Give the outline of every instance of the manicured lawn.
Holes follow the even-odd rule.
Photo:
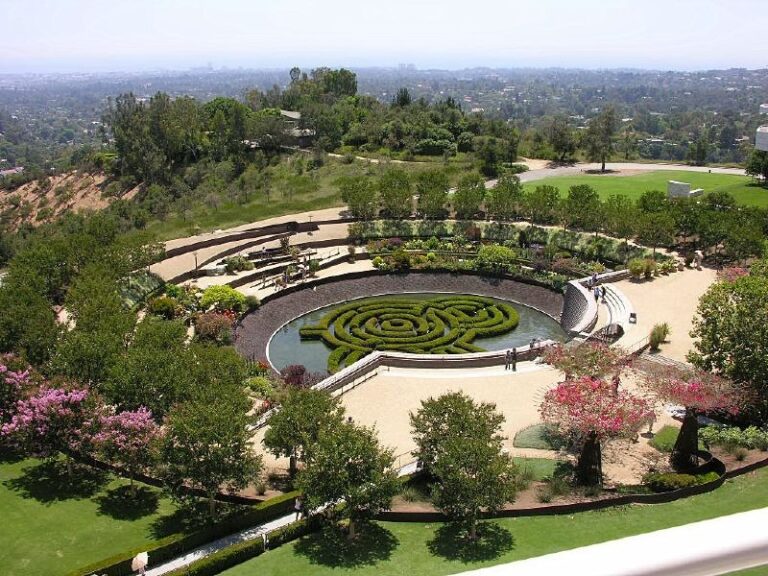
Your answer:
[[[716,174],[680,171],[655,171],[632,176],[588,175],[553,177],[524,184],[526,190],[533,190],[536,186],[545,184],[559,187],[561,195],[566,196],[570,186],[585,184],[592,186],[603,201],[611,195],[625,195],[637,200],[646,190],[660,190],[666,192],[668,179],[691,183],[692,189],[703,188],[705,192],[724,191],[731,193],[739,203],[751,206],[768,207],[768,189],[755,185],[750,177],[724,174]]]
[[[12,462],[0,460],[0,567],[0,574],[8,576],[60,575],[181,530],[182,519],[175,506],[155,489],[140,485],[138,502],[127,498],[127,481],[83,467],[69,478],[63,466],[49,465],[36,460]]]
[[[530,472],[532,480],[541,480],[552,475],[558,463],[556,459],[535,458],[515,457],[513,459],[514,463],[521,472],[526,470]]]
[[[485,547],[471,548],[461,545],[451,527],[436,523],[432,524],[383,522],[375,524],[367,546],[341,553],[315,534],[279,548],[225,572],[229,576],[268,574],[272,576],[346,574],[386,576],[390,575],[417,574],[421,576],[444,575],[481,567],[540,555],[674,526],[768,506],[768,470],[763,470],[729,481],[721,488],[713,492],[667,504],[624,507],[562,516],[501,519],[490,523]]]

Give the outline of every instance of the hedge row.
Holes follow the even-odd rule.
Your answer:
[[[260,555],[265,551],[264,544],[261,537],[235,544],[182,568],[170,572],[167,576],[215,576],[223,571],[245,562]],[[296,539],[308,533],[316,528],[316,521],[312,519],[308,520],[304,519],[269,533],[269,549],[278,547],[285,543]]]
[[[300,494],[296,492],[289,492],[258,504],[245,513],[234,516],[190,534],[175,534],[110,557],[72,572],[67,576],[81,576],[95,573],[106,576],[126,576],[134,574],[130,567],[131,561],[136,554],[143,551],[148,551],[154,566],[173,559],[214,540],[263,523],[284,515],[292,511],[295,498]]]
[[[333,349],[328,359],[328,370],[335,373],[342,366],[351,364],[374,350],[387,350],[423,354],[427,353],[454,354],[484,351],[471,343],[476,339],[504,334],[514,329],[519,324],[519,314],[512,305],[485,297],[469,295],[447,295],[424,299],[368,298],[339,306],[328,312],[314,325],[300,328],[300,336],[304,339],[320,339]]]

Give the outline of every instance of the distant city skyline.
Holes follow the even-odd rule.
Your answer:
[[[768,67],[768,38],[764,0],[648,0],[644,1],[562,0],[457,2],[453,0],[394,0],[370,5],[350,0],[294,0],[289,4],[274,1],[234,0],[114,0],[108,4],[98,0],[0,0],[3,33],[0,37],[0,73],[99,72],[174,70],[205,66],[255,69],[328,66],[365,67],[410,63],[419,68],[457,69],[484,66],[500,68],[627,68],[669,70],[693,70]]]

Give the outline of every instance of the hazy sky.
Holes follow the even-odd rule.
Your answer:
[[[451,0],[219,0],[0,0],[0,72],[107,71],[183,68],[204,65],[258,68],[285,67],[393,65],[411,62],[418,67],[460,68],[474,66],[523,67],[557,66],[595,68],[626,67],[665,69],[699,69],[729,67],[768,67],[768,0]]]

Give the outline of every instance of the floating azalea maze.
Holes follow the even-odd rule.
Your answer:
[[[476,340],[505,334],[517,328],[520,316],[512,305],[487,297],[468,295],[452,295],[424,297],[412,297],[385,297],[360,299],[334,308],[328,312],[315,324],[302,327],[299,332],[302,340],[320,340],[333,350],[328,357],[328,371],[334,372],[376,350],[385,350],[424,354],[459,354],[486,351],[472,343]]]

